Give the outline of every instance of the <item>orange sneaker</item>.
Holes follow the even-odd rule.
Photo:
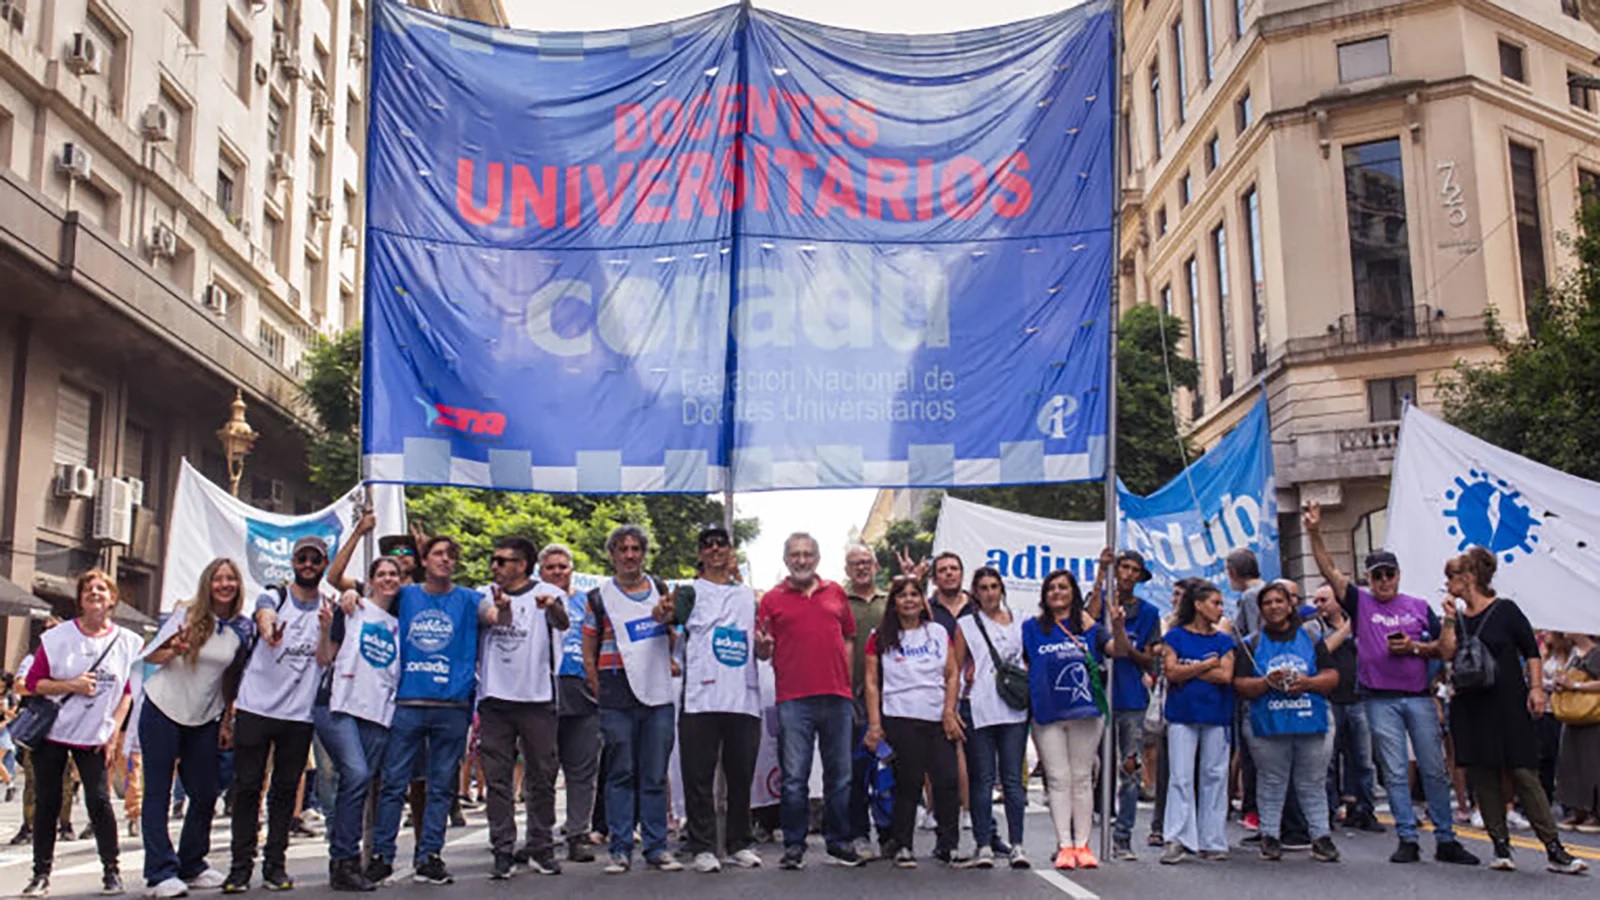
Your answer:
[[[1076,848],[1063,846],[1059,849],[1054,861],[1054,868],[1061,870],[1071,870],[1076,868],[1078,864],[1077,853]]]
[[[1074,849],[1075,859],[1078,868],[1087,869],[1094,869],[1099,867],[1099,861],[1087,845],[1082,846]]]

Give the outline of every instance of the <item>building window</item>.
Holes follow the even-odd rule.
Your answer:
[[[1247,88],[1235,103],[1236,132],[1242,133],[1250,127],[1254,120],[1253,113],[1253,106],[1250,92]]]
[[[285,257],[284,236],[285,229],[283,221],[268,209],[263,216],[263,241],[264,247],[271,260],[274,271],[284,276],[284,261]]]
[[[1337,48],[1339,75],[1341,83],[1388,75],[1391,71],[1388,35],[1340,44]]]
[[[281,367],[284,363],[286,340],[284,333],[279,329],[263,319],[258,324],[257,342],[259,347],[268,358],[275,364]]]
[[[317,86],[325,88],[331,81],[330,53],[319,38],[314,39],[313,52],[315,67],[313,71],[313,78]]]
[[[189,172],[192,164],[193,127],[191,109],[174,88],[162,79],[158,91],[157,105],[164,110],[168,118],[172,140],[156,144],[156,152],[169,156],[176,167],[185,172]]]
[[[1379,508],[1361,516],[1352,530],[1351,537],[1354,559],[1363,560],[1374,550],[1383,547],[1382,539],[1388,532],[1387,507]]]
[[[1214,132],[1206,142],[1204,158],[1205,171],[1208,175],[1217,168],[1220,156],[1220,137]]]
[[[196,10],[199,0],[164,0],[165,11],[180,27],[184,34],[193,40],[196,34],[195,26],[197,19]]]
[[[1600,173],[1590,170],[1578,168],[1578,185],[1580,202],[1586,211],[1591,205],[1600,204]]]
[[[99,4],[92,2],[88,6],[83,27],[84,33],[99,45],[100,57],[98,74],[91,74],[86,71],[81,76],[88,92],[104,100],[112,110],[120,112],[123,108],[125,81],[124,65],[125,61],[126,33],[115,24],[116,19]]]
[[[1500,74],[1504,77],[1523,84],[1527,83],[1525,64],[1524,51],[1522,47],[1502,39],[1498,43]]]
[[[1233,36],[1235,39],[1242,38],[1245,19],[1245,6],[1246,0],[1233,0]]]
[[[1204,84],[1209,85],[1213,78],[1213,59],[1215,48],[1211,10],[1211,0],[1197,0],[1200,17],[1200,26],[1202,42]]]
[[[94,394],[64,382],[58,384],[56,419],[53,447],[53,461],[60,465],[92,466],[94,459],[93,448]]]
[[[1399,421],[1402,417],[1406,402],[1416,396],[1416,381],[1414,375],[1394,378],[1368,380],[1366,384],[1369,413],[1369,421],[1374,423]]]
[[[1189,316],[1190,356],[1198,365],[1203,361],[1200,337],[1200,283],[1197,256],[1190,256],[1184,264],[1186,294]]]
[[[1542,293],[1546,286],[1545,257],[1538,194],[1539,187],[1536,151],[1530,147],[1513,142],[1509,144],[1514,213],[1524,304],[1529,316],[1529,327],[1535,326],[1542,310]]]
[[[321,194],[326,186],[327,173],[326,154],[313,145],[310,149],[310,160],[311,192],[315,194]]]
[[[1160,298],[1160,306],[1162,314],[1169,317],[1172,315],[1172,289],[1170,284],[1162,286],[1159,292]]]
[[[1190,202],[1192,194],[1191,191],[1192,182],[1190,173],[1186,170],[1178,180],[1179,205],[1180,209],[1185,208]]]
[[[1400,140],[1393,138],[1343,148],[1343,157],[1355,311],[1355,336],[1360,342],[1386,341],[1415,336],[1413,309],[1405,191]]]
[[[285,123],[287,119],[287,107],[284,101],[274,94],[269,95],[267,107],[267,127],[268,149],[274,152],[287,152],[287,137],[285,127]]]
[[[1219,366],[1219,397],[1226,397],[1233,394],[1234,356],[1227,253],[1227,240],[1224,222],[1219,224],[1211,233],[1212,252],[1218,314]]]
[[[1156,210],[1156,229],[1158,238],[1166,235],[1168,228],[1168,218],[1166,206],[1163,205]]]
[[[361,99],[352,92],[347,97],[346,122],[345,135],[347,143],[354,147],[358,146],[363,127],[361,116]]]
[[[1184,35],[1182,18],[1175,19],[1171,27],[1177,122],[1180,126],[1186,120],[1187,86]]]
[[[219,156],[214,199],[225,216],[232,222],[236,222],[240,219],[239,195],[242,184],[243,167],[224,150]]]
[[[1149,67],[1149,90],[1151,103],[1152,143],[1155,159],[1159,159],[1162,152],[1162,90],[1160,80],[1159,59],[1152,61]]]
[[[224,50],[221,62],[222,76],[225,83],[243,100],[248,102],[251,79],[251,62],[250,39],[244,26],[235,21],[230,14],[226,22]]]
[[[1581,19],[1580,5],[1579,0],[1561,0],[1560,6],[1563,14],[1573,19]]]
[[[1593,91],[1590,87],[1572,84],[1572,79],[1588,78],[1581,73],[1567,70],[1569,103],[1573,107],[1588,112],[1593,113],[1595,109]]]
[[[1261,229],[1258,190],[1252,185],[1241,198],[1241,206],[1250,276],[1248,290],[1251,307],[1251,317],[1252,375],[1260,373],[1266,367],[1266,329],[1264,299],[1264,270],[1262,248],[1260,239]]]

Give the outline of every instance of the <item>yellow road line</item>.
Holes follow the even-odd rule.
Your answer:
[[[1600,861],[1600,851],[1584,846],[1574,846],[1563,841],[1563,845],[1573,857],[1594,861]],[[1485,830],[1459,825],[1454,827],[1457,835],[1469,839],[1489,843],[1493,843]],[[1543,851],[1546,847],[1535,839],[1512,835],[1509,841],[1512,845],[1519,848]],[[1375,817],[1380,821],[1392,827],[1395,823],[1391,815],[1380,814]],[[1432,825],[1424,821],[1419,823],[1419,830],[1432,832]]]

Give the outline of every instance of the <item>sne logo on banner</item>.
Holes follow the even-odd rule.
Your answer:
[[[246,564],[251,578],[256,584],[263,585],[286,583],[294,579],[291,557],[292,546],[300,537],[315,536],[326,542],[330,556],[337,553],[343,527],[337,515],[330,513],[317,519],[288,526],[275,525],[254,519],[246,519]]]

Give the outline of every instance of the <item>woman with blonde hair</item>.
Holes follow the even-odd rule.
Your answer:
[[[220,887],[224,875],[206,863],[219,780],[220,721],[228,700],[223,691],[224,675],[248,644],[252,626],[241,613],[242,578],[236,562],[220,557],[204,567],[193,599],[176,607],[146,652],[146,661],[156,668],[147,683],[138,725],[145,786],[141,811],[141,828],[145,850],[144,878],[152,896],[163,898],[184,896],[190,888]],[[175,768],[190,799],[176,851],[168,834],[168,814]]]
[[[107,758],[130,706],[129,677],[143,646],[137,634],[110,621],[118,596],[114,580],[103,570],[93,569],[77,578],[77,617],[43,633],[26,679],[27,692],[45,697],[59,697],[57,714],[45,737],[32,748],[33,776],[38,779],[33,842],[33,878],[21,893],[25,898],[48,895],[57,833],[54,825],[60,812],[63,779],[70,759],[79,773],[102,867],[102,894],[122,893],[117,826],[107,785]]]

